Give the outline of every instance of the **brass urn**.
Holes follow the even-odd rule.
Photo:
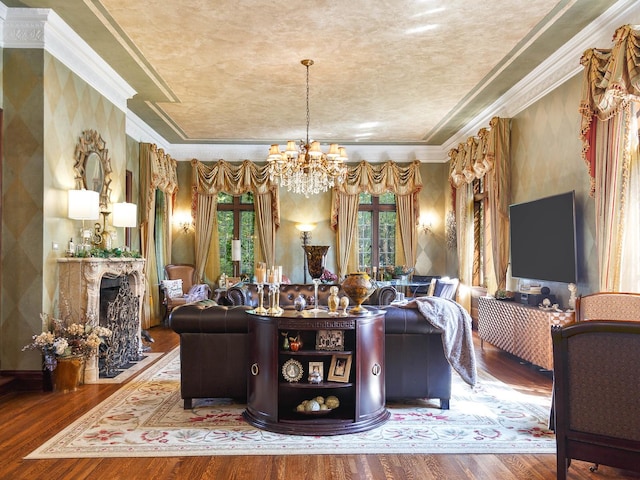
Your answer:
[[[361,304],[374,293],[377,288],[375,281],[365,272],[356,272],[348,274],[346,278],[342,284],[342,288],[347,295],[356,305],[352,308],[351,307],[350,313],[359,314],[368,310]]]

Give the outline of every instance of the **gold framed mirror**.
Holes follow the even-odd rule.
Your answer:
[[[103,212],[108,211],[110,200],[111,186],[111,164],[106,145],[100,134],[93,130],[84,130],[76,146],[74,170],[75,174],[76,189],[85,189],[99,192],[100,196],[100,210]]]

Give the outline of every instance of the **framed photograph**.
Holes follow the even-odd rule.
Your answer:
[[[350,354],[338,354],[332,356],[332,360],[327,379],[330,381],[348,383],[349,380],[352,358]]]
[[[323,362],[321,361],[319,362],[309,362],[308,369],[308,377],[309,383],[314,383],[318,384],[323,382],[324,377],[323,366]]]
[[[344,331],[340,330],[318,330],[316,336],[316,350],[333,351],[344,351]]]

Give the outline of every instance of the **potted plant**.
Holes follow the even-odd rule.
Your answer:
[[[53,373],[54,390],[67,391],[75,390],[82,382],[82,375],[86,359],[97,354],[100,346],[112,333],[110,329],[98,325],[94,326],[83,323],[68,323],[63,320],[54,318],[44,312],[41,317],[45,330],[41,333],[32,337],[32,342],[21,350],[40,350],[43,357],[43,366],[45,370]]]

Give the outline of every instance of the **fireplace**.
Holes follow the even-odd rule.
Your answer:
[[[144,259],[128,258],[62,258],[58,260],[59,274],[59,309],[61,318],[70,318],[76,321],[85,321],[89,324],[106,326],[114,332],[106,347],[99,366],[97,358],[91,359],[85,369],[85,383],[96,383],[99,377],[99,368],[109,377],[114,371],[141,357],[142,350],[141,337],[141,317],[144,288]]]

